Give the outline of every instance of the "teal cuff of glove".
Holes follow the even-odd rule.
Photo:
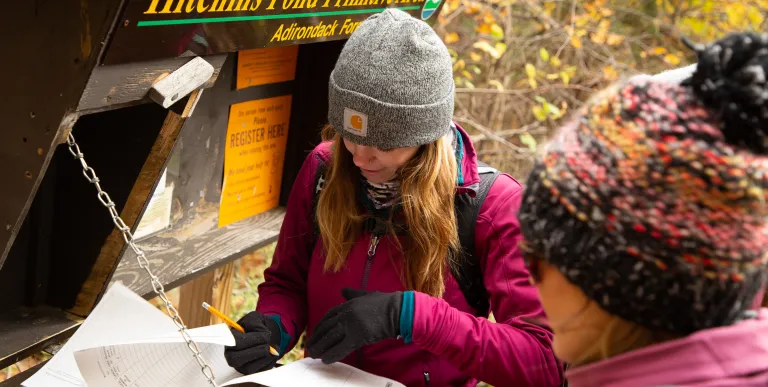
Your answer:
[[[276,322],[280,331],[280,341],[279,356],[282,357],[286,352],[287,348],[293,338],[285,332],[279,315],[268,315],[266,317],[271,319]]]
[[[415,297],[413,291],[405,291],[403,295],[400,318],[400,335],[406,344],[411,343],[413,338],[413,323],[415,311]]]

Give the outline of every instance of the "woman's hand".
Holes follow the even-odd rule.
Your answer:
[[[275,321],[258,312],[254,311],[247,314],[238,321],[239,325],[243,327],[246,333],[244,334],[231,328],[236,343],[234,347],[225,347],[224,355],[228,364],[239,372],[246,375],[268,370],[274,367],[279,357],[270,353],[270,347],[279,348],[280,340],[280,328]]]
[[[385,293],[375,292],[369,293],[359,290],[344,288],[341,293],[348,301],[329,310],[323,318],[317,325],[307,345],[307,353],[311,358],[322,359],[323,363],[328,364],[340,361],[354,351],[365,345],[372,344],[386,339],[398,337],[400,329],[400,316],[403,296],[403,292]]]

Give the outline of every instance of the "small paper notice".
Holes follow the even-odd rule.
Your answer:
[[[231,105],[226,138],[224,162],[224,178],[219,209],[218,227],[223,227],[276,207],[280,196],[280,187],[289,126],[292,96],[288,95],[244,102]]]
[[[174,184],[166,185],[167,170],[164,171],[150,200],[133,235],[137,239],[139,239],[170,227],[170,223],[172,204],[174,188]]]
[[[298,45],[291,45],[291,46],[246,50],[238,52],[237,79],[237,83],[236,87],[238,90],[249,87],[294,80],[298,53]]]

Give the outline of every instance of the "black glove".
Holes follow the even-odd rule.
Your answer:
[[[238,324],[243,327],[246,333],[244,334],[234,329],[231,330],[236,342],[235,347],[225,346],[224,356],[228,364],[239,372],[246,375],[263,371],[273,368],[280,357],[270,354],[270,345],[278,351],[280,342],[280,329],[276,321],[258,312],[254,311],[247,314],[238,320]]]
[[[322,363],[329,364],[340,361],[354,351],[365,345],[372,344],[388,338],[397,338],[399,334],[401,308],[403,292],[386,293],[374,292],[369,293],[359,290],[344,288],[341,293],[349,301],[330,309],[317,325],[307,345],[307,353],[311,358],[322,359]]]

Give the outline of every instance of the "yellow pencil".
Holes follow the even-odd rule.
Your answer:
[[[238,324],[213,307],[207,303],[203,301],[202,307],[211,313],[215,316],[223,320],[226,324],[242,333],[245,333],[245,330]],[[279,354],[274,348],[270,346],[270,353],[274,356],[278,356]]]

